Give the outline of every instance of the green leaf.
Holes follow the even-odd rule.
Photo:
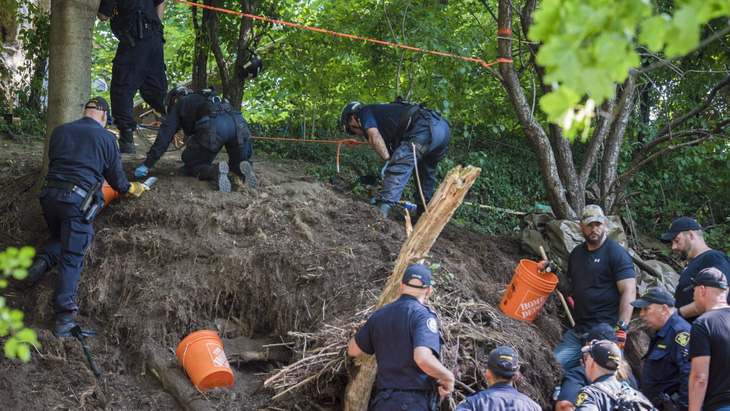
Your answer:
[[[37,336],[34,330],[27,328],[25,328],[14,334],[14,337],[21,341],[32,342],[36,342],[37,340]]]
[[[556,90],[541,97],[539,101],[541,109],[548,115],[548,120],[556,124],[561,117],[562,117],[574,106],[579,103],[580,99],[579,95],[574,91],[567,87],[561,87]]]
[[[22,343],[17,345],[16,352],[18,357],[21,361],[25,363],[29,362],[30,358],[30,346],[27,344],[22,344]]]
[[[665,42],[665,38],[667,30],[667,26],[670,19],[668,15],[664,14],[654,16],[646,20],[641,27],[641,31],[638,37],[638,41],[646,46],[651,52],[658,53],[663,49]]]
[[[16,353],[18,345],[18,340],[13,337],[10,337],[5,343],[4,348],[5,356],[10,359],[12,359],[16,357]]]

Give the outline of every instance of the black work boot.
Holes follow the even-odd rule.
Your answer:
[[[245,183],[249,188],[254,189],[258,188],[258,180],[254,173],[252,166],[248,161],[242,161],[240,164],[240,169],[245,179]]]
[[[24,287],[30,288],[31,287],[41,280],[49,268],[45,260],[39,258],[34,261],[27,271],[27,275],[26,279],[22,282]]]
[[[55,329],[54,327],[53,335],[58,338],[67,338],[73,336],[75,332],[84,337],[92,337],[99,336],[97,332],[87,329],[79,327],[78,329],[73,329],[78,326],[73,320],[73,311],[63,311],[55,314],[56,320]]]
[[[134,139],[133,134],[134,128],[127,129],[119,129],[119,146],[121,153],[125,153],[134,154],[136,153],[136,149],[134,143]]]
[[[217,189],[223,192],[231,192],[231,184],[228,178],[229,168],[227,162],[221,162],[216,165],[210,165],[203,169],[198,176],[199,179],[213,181],[216,185]]]

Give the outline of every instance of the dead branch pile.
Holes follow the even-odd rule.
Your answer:
[[[451,403],[444,409],[454,409],[459,402],[468,396],[487,387],[485,375],[487,354],[494,348],[501,345],[520,347],[524,361],[530,361],[531,355],[525,356],[525,351],[531,348],[524,345],[525,332],[505,331],[506,325],[520,324],[529,329],[538,328],[531,324],[518,323],[506,317],[495,306],[464,296],[471,294],[452,281],[449,285],[436,276],[436,290],[429,300],[440,321],[440,332],[445,341],[441,354],[442,362],[455,373],[457,380],[456,392],[447,400]],[[297,360],[285,367],[274,371],[264,385],[275,390],[274,400],[286,399],[288,394],[300,393],[294,396],[322,399],[329,398],[333,401],[340,396],[349,377],[348,365],[353,362],[346,357],[348,342],[360,328],[370,314],[374,305],[374,300],[373,305],[348,317],[344,324],[336,326],[326,325],[312,333],[289,332],[288,336],[293,339]],[[531,381],[535,377],[529,366],[526,375],[520,380],[519,389],[535,399],[542,395],[539,385]]]

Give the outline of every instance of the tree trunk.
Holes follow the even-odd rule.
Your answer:
[[[84,105],[90,97],[91,69],[91,58],[93,27],[98,5],[98,0],[54,0],[51,5],[49,76],[47,134],[42,171],[41,175],[45,175],[48,169],[48,151],[51,132],[59,125],[77,119],[82,115]]]
[[[238,39],[236,43],[235,53],[236,58],[232,66],[228,63],[221,47],[219,36],[219,20],[216,13],[211,14],[210,32],[211,48],[217,64],[222,83],[222,93],[224,97],[228,99],[233,107],[238,110],[241,107],[246,80],[238,75],[239,71],[252,56],[249,50],[253,42],[253,18],[241,17],[240,22]],[[241,12],[248,14],[255,14],[261,0],[241,0]],[[212,0],[211,4],[215,7],[219,7],[220,0]]]
[[[202,9],[201,18],[199,23],[197,17],[200,7],[191,6],[193,24],[196,35],[194,49],[194,55],[192,71],[192,88],[196,91],[200,91],[208,86],[207,71],[208,58],[211,46],[210,27],[211,10],[206,8]],[[203,5],[211,5],[211,0],[204,0]]]
[[[464,169],[460,165],[449,171],[428,205],[428,212],[421,217],[414,230],[403,245],[391,276],[376,304],[375,310],[397,299],[403,274],[408,265],[426,257],[428,252],[451,217],[478,176],[481,170],[470,166]],[[344,407],[346,411],[362,411],[366,410],[377,371],[375,356],[362,355],[363,359],[359,366],[359,371],[348,383],[345,394]]]

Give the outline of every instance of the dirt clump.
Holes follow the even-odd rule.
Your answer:
[[[0,409],[26,408],[175,409],[181,406],[164,387],[165,379],[151,364],[152,358],[163,359],[167,368],[183,372],[173,353],[180,341],[191,332],[204,329],[214,330],[224,339],[263,338],[292,347],[295,361],[335,340],[332,368],[275,401],[271,399],[284,389],[263,385],[265,379],[281,372],[287,364],[261,361],[232,363],[237,381],[232,388],[195,394],[190,398],[212,409],[290,409],[286,404],[302,407],[339,409],[348,373],[340,343],[350,338],[376,300],[390,273],[406,234],[402,224],[382,218],[377,209],[354,195],[344,194],[307,175],[307,165],[291,161],[276,163],[257,157],[254,165],[261,187],[252,191],[234,178],[234,191],[224,194],[213,190],[212,184],[184,176],[176,153],[165,156],[149,174],[161,178],[151,191],[136,199],[122,199],[106,208],[94,222],[95,236],[87,254],[77,294],[81,323],[102,333],[88,341],[103,375],[95,379],[77,340],[56,340],[49,332],[53,322],[50,306],[55,269],[31,290],[0,289],[9,305],[24,310],[26,324],[39,332],[41,344],[29,363],[0,360],[0,392]],[[484,372],[487,352],[503,343],[517,348],[523,360],[523,375],[517,387],[545,407],[560,375],[551,351],[562,333],[558,301],[551,296],[534,324],[517,321],[502,314],[497,307],[520,258],[527,258],[515,239],[487,236],[450,223],[434,246],[426,263],[435,266],[436,292],[432,300],[446,334],[444,361],[458,372],[460,397],[485,387]],[[0,151],[0,228],[0,247],[43,244],[48,235],[33,188],[39,176],[42,145],[22,147],[12,142]],[[128,176],[145,158],[141,154],[122,157]],[[322,369],[313,366],[299,376]]]

